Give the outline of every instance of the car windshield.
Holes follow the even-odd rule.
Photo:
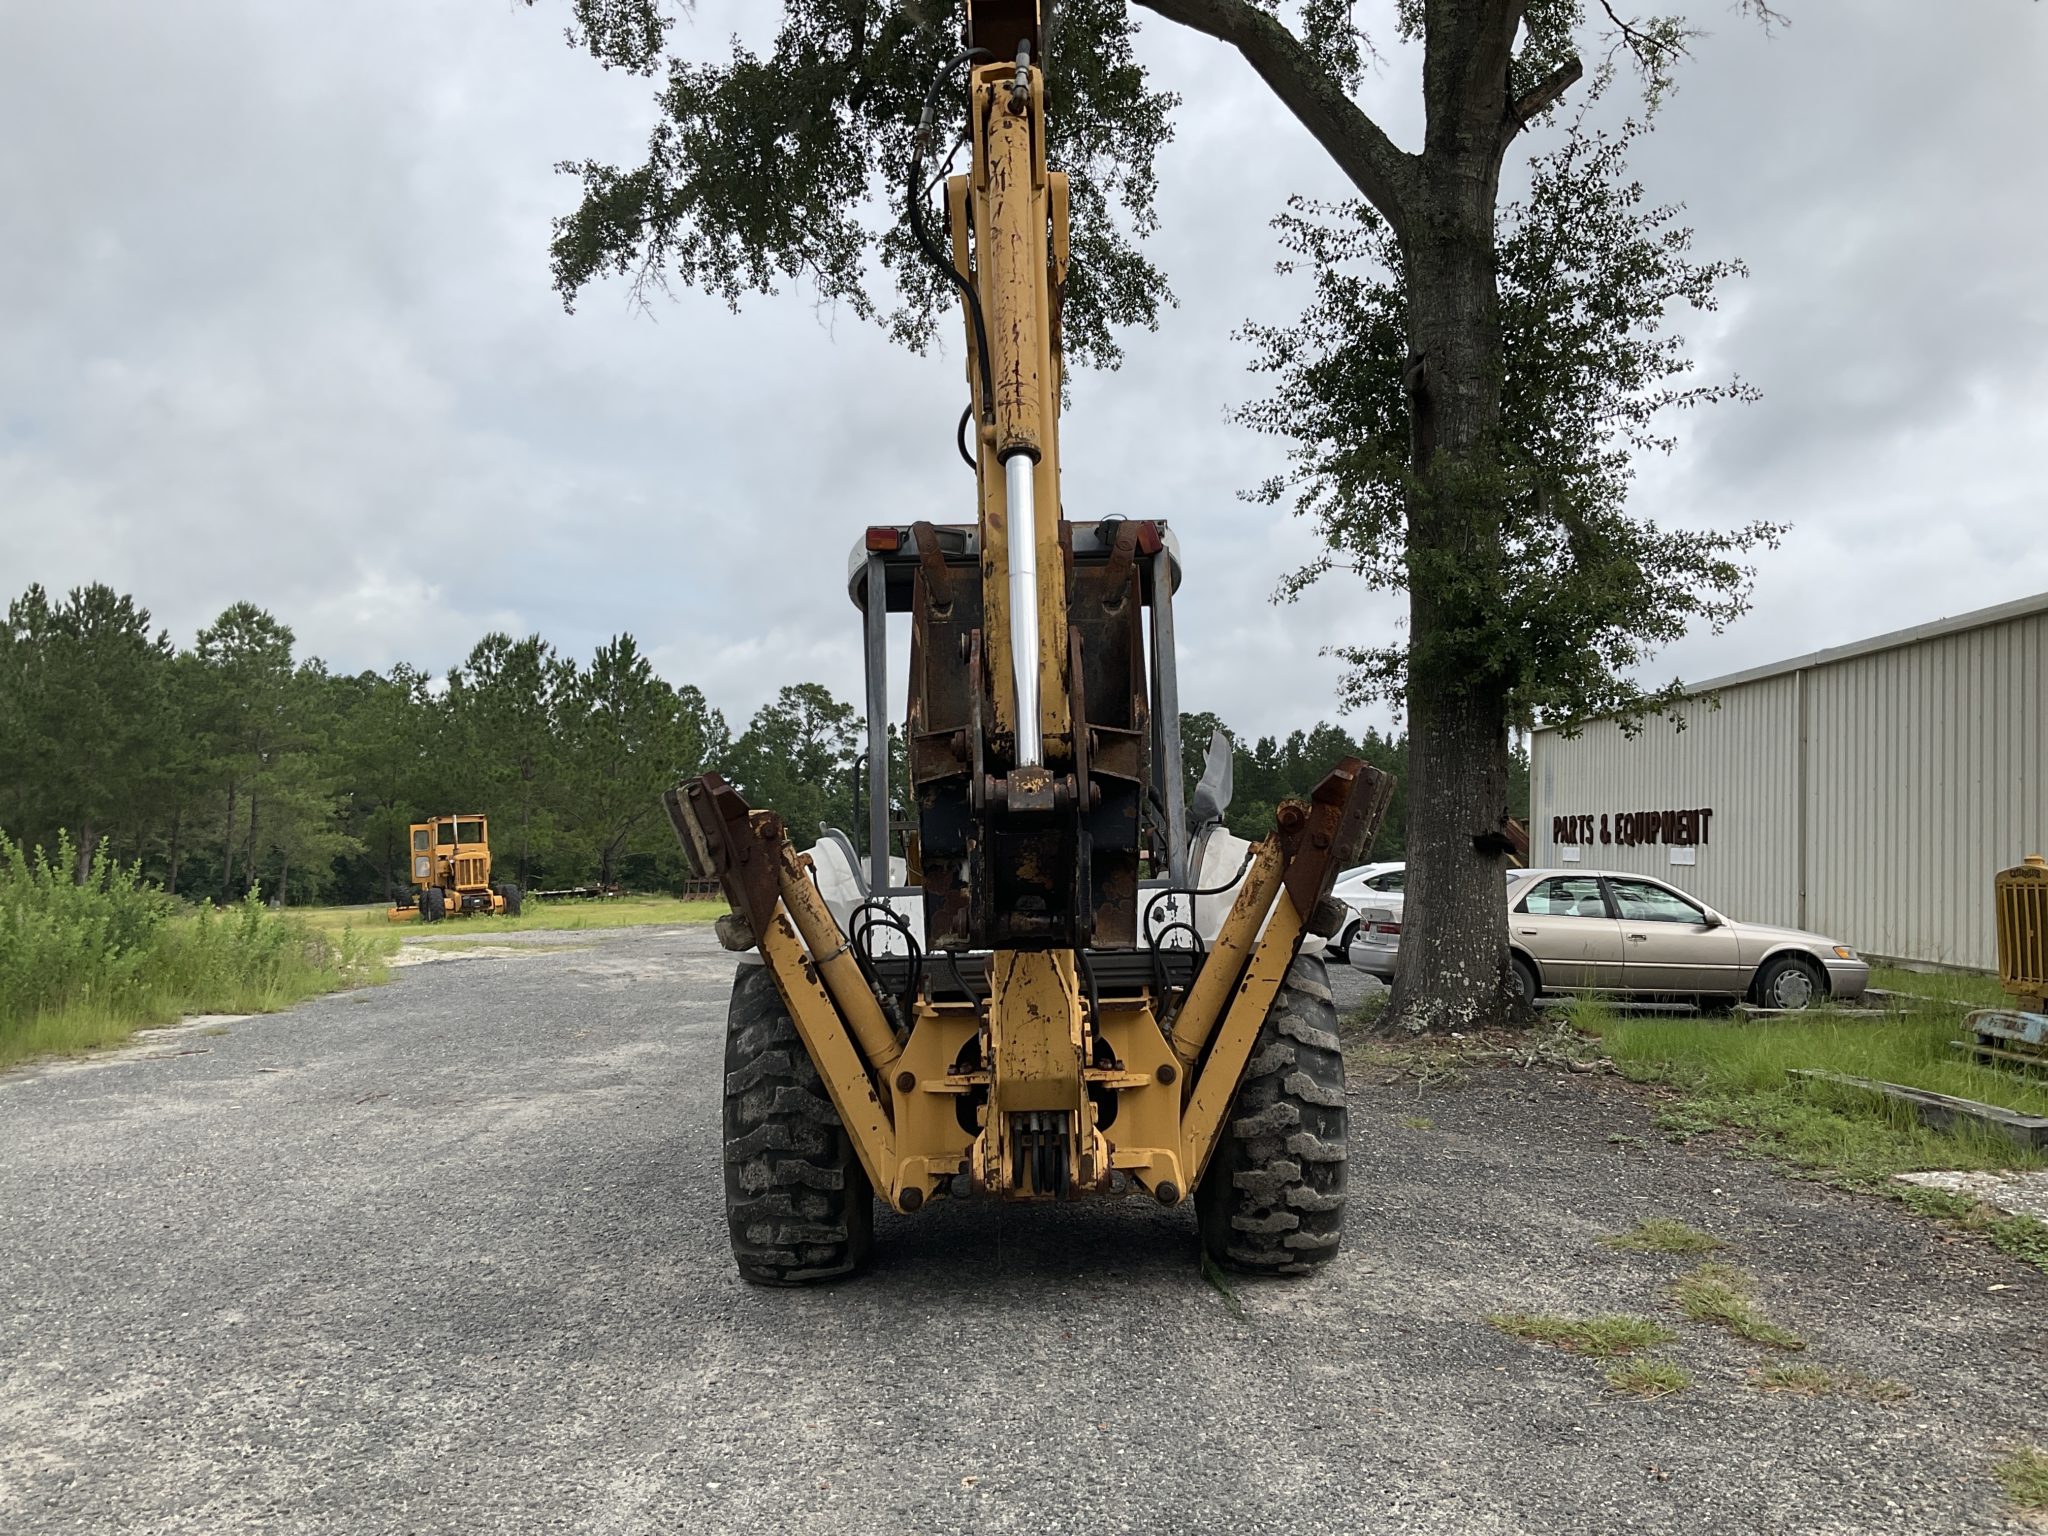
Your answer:
[[[458,833],[457,841],[468,844],[484,842],[484,822],[480,820],[462,820],[457,823]]]

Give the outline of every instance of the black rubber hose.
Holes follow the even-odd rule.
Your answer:
[[[983,411],[993,410],[992,366],[982,305],[971,281],[953,265],[952,260],[926,229],[923,216],[922,173],[923,147],[933,116],[940,87],[960,65],[978,59],[993,59],[988,49],[967,49],[946,63],[934,76],[927,90],[922,115],[913,141],[906,195],[906,221],[920,252],[960,290],[967,300],[975,342]]]

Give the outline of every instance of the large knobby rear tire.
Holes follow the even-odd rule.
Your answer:
[[[1307,1273],[1334,1257],[1341,1243],[1345,1202],[1348,1121],[1342,1052],[1326,968],[1320,958],[1296,957],[1269,1011],[1215,1150],[1197,1188],[1195,1200],[1205,1254],[1220,1266],[1247,1273],[1294,1274]]]
[[[728,1021],[723,1119],[726,1206],[732,1249],[742,1278],[761,1285],[801,1285],[857,1273],[868,1264],[873,1244],[874,1201],[871,1185],[765,964],[741,964],[734,981]]]

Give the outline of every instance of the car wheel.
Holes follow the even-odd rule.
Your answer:
[[[1334,950],[1330,952],[1330,958],[1337,963],[1350,965],[1350,951],[1359,934],[1360,924],[1354,921],[1345,928],[1337,941]]]
[[[1811,960],[1799,955],[1778,955],[1767,962],[1760,973],[1756,985],[1756,993],[1762,1005],[1773,1009],[1798,1010],[1806,1008],[1828,996],[1828,987],[1824,976]]]
[[[1511,973],[1516,990],[1523,1004],[1534,1007],[1539,989],[1537,975],[1531,963],[1520,956],[1511,956]]]

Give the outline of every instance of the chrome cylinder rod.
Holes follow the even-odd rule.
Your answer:
[[[1035,461],[1028,452],[1017,451],[1004,461],[1008,526],[1009,591],[1011,612],[1011,653],[1016,705],[1016,764],[1021,767],[1042,767],[1040,695],[1040,649],[1035,502]]]

